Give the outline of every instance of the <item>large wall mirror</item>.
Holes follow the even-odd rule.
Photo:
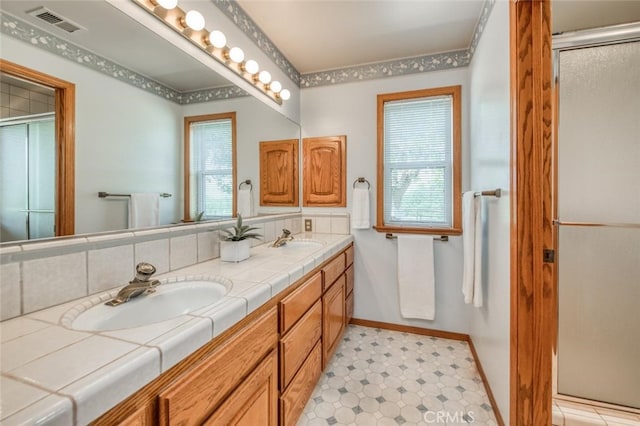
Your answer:
[[[259,206],[259,140],[300,139],[300,126],[252,96],[240,96],[227,80],[103,0],[83,2],[50,0],[45,3],[29,0],[9,1],[0,4],[3,15],[3,33],[0,39],[1,59],[73,84],[75,88],[75,119],[73,123],[75,158],[73,210],[76,222],[70,230],[59,229],[52,235],[79,234],[128,229],[128,197],[98,197],[99,192],[122,194],[156,192],[172,195],[159,200],[159,225],[179,224],[184,218],[184,117],[235,112],[237,128],[237,162],[235,172],[238,182],[252,179],[255,204]],[[29,121],[32,114],[42,122],[43,113],[8,111],[11,104],[39,102],[36,89],[30,100],[29,89],[14,88],[2,77],[2,126]],[[64,19],[65,25],[46,22],[36,16],[44,4],[47,12]],[[43,181],[50,184],[35,184],[38,190],[55,187],[47,174]],[[19,173],[23,158],[10,162]],[[31,238],[48,237],[45,232],[32,232]],[[18,177],[12,173],[6,177],[2,178],[11,183]],[[64,215],[64,211],[55,205],[55,214]],[[69,25],[81,28],[68,33]],[[257,213],[276,213],[278,210],[265,210]],[[60,166],[46,166],[59,171]],[[51,157],[52,165],[60,160]],[[59,189],[55,195],[64,195]]]

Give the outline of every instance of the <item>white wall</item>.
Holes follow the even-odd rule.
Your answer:
[[[463,169],[467,170],[468,134],[468,69],[458,69],[361,82],[305,89],[301,90],[301,121],[304,137],[336,135],[347,135],[347,210],[351,211],[352,195],[352,182],[359,176],[365,177],[371,184],[371,220],[375,224],[376,152],[376,94],[462,84],[463,117],[462,123]],[[468,333],[468,312],[464,305],[461,292],[462,248],[460,237],[452,237],[449,242],[435,242],[436,306],[436,316],[434,321],[403,319],[400,315],[396,275],[396,241],[385,240],[385,234],[371,230],[354,230],[356,254],[355,269],[355,309],[354,314],[356,318],[417,326],[434,329]],[[305,213],[337,211],[335,209],[314,209],[304,208]],[[467,176],[463,171],[463,185]]]
[[[76,233],[84,233],[127,228],[127,204],[125,199],[100,199],[97,195],[98,191],[119,192],[167,192],[175,195],[171,198],[161,198],[161,223],[166,224],[179,219],[180,211],[181,175],[181,145],[175,141],[181,141],[181,106],[38,48],[9,37],[1,37],[2,58],[74,83],[76,87]]]
[[[471,307],[467,309],[470,316],[469,332],[503,418],[509,420],[510,303],[510,199],[508,191],[510,183],[510,99],[509,30],[509,1],[498,0],[495,4],[469,69],[471,85],[470,96],[470,159],[471,187],[475,190],[485,190],[499,188],[503,190],[501,198],[485,197],[483,282],[484,306],[480,309]]]

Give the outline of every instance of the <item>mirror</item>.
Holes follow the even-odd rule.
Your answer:
[[[237,115],[237,182],[252,179],[255,206],[259,206],[259,140],[300,139],[300,126],[251,96],[231,97],[234,91],[229,82],[105,1],[80,2],[74,1],[47,1],[46,9],[81,29],[70,34],[27,13],[42,6],[40,1],[3,1],[0,5],[5,25],[16,18],[23,23],[0,39],[2,58],[28,68],[48,74],[75,84],[76,111],[75,130],[75,233],[79,234],[126,229],[128,224],[128,197],[97,197],[100,191],[117,194],[144,192],[169,193],[172,197],[160,198],[160,225],[179,223],[183,218],[183,117],[235,111]],[[37,37],[19,29],[26,27],[37,27]],[[257,213],[275,213],[287,210],[260,209]],[[212,94],[230,97],[218,101]],[[85,49],[79,52],[67,41]],[[113,63],[101,58],[115,58]],[[176,102],[182,95],[183,103]]]

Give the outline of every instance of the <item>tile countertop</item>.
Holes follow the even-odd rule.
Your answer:
[[[4,425],[27,424],[40,424],[83,425],[97,418],[197,349],[233,325],[261,305],[353,242],[352,235],[318,234],[307,233],[296,235],[296,239],[312,239],[323,243],[321,247],[273,248],[266,244],[251,248],[251,258],[239,263],[227,263],[215,259],[153,277],[170,280],[190,276],[220,276],[232,282],[232,287],[223,299],[211,305],[169,320],[135,328],[98,332],[76,331],[63,326],[62,317],[71,309],[83,303],[88,306],[98,303],[115,293],[117,289],[5,321],[0,323],[1,353],[0,364],[2,375],[0,379],[0,422]]]

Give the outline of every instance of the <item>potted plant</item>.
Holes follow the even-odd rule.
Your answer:
[[[235,262],[239,262],[248,258],[249,258],[251,245],[250,239],[260,239],[261,235],[252,231],[253,231],[259,228],[243,225],[241,215],[238,214],[236,225],[230,229],[223,229],[222,232],[226,234],[220,243],[220,258],[222,261]]]

